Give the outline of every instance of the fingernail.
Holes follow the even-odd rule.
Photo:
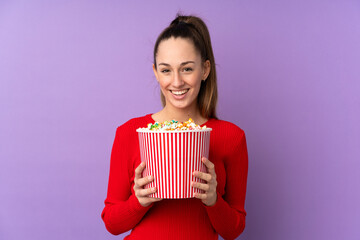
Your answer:
[[[148,180],[152,180],[152,176],[148,176]]]
[[[152,187],[152,192],[155,192],[156,190],[155,186],[153,189]]]

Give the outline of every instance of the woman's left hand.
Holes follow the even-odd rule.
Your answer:
[[[191,185],[193,187],[205,191],[205,193],[194,193],[194,197],[202,200],[203,203],[208,206],[212,206],[216,203],[217,199],[217,193],[216,189],[217,185],[215,169],[214,164],[204,157],[202,157],[202,161],[205,165],[207,169],[207,173],[206,173],[195,171],[193,173],[194,176],[201,179],[205,181],[206,183],[195,182],[193,181]]]

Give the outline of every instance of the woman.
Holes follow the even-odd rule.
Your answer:
[[[192,16],[179,16],[159,35],[154,48],[154,60],[153,69],[161,90],[161,97],[164,108],[159,112],[130,120],[117,129],[111,156],[109,183],[107,196],[104,209],[101,216],[109,232],[116,235],[132,229],[131,234],[124,239],[218,239],[218,234],[227,239],[234,239],[244,230],[246,213],[244,207],[247,177],[248,161],[246,142],[243,130],[231,123],[216,119],[215,108],[217,97],[217,89],[215,63],[210,38],[207,27],[200,18]],[[161,199],[147,197],[157,189],[144,189],[144,185],[152,181],[154,177],[143,178],[141,174],[145,167],[140,158],[138,137],[135,130],[140,127],[145,127],[148,123],[168,121],[172,119],[183,122],[191,118],[198,124],[212,128],[210,143],[209,159],[201,158],[207,169],[207,173],[193,172],[194,176],[203,179],[205,183],[193,183],[191,187],[205,190],[204,194],[196,193],[195,198],[185,199]]]

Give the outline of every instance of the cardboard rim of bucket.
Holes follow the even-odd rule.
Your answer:
[[[136,132],[147,133],[176,133],[193,132],[208,132],[212,131],[212,128],[205,128],[207,129],[190,130],[157,130],[141,129],[137,129]]]

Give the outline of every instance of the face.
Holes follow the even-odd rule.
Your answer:
[[[170,39],[164,40],[159,44],[156,59],[157,67],[153,66],[154,72],[163,94],[166,100],[166,107],[181,109],[191,109],[197,107],[197,100],[202,80],[206,79],[210,70],[210,64],[209,60],[203,62],[200,53],[196,50],[194,45],[191,40],[182,38],[175,38],[171,37]]]

